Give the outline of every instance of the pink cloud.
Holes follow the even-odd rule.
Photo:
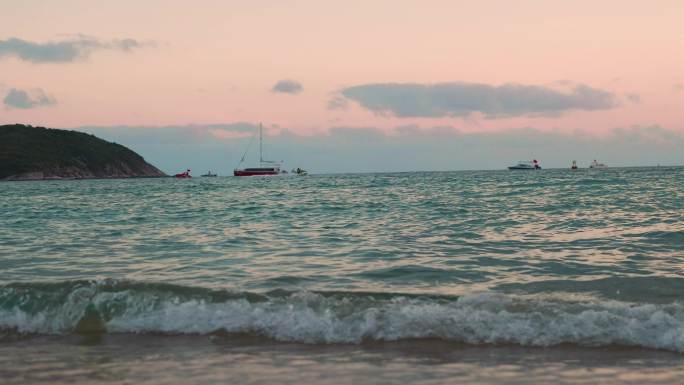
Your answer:
[[[254,134],[250,132],[233,131],[229,130],[216,128],[208,129],[209,134],[216,138],[221,139],[228,139],[247,138],[253,136]]]

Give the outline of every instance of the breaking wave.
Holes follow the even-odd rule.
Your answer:
[[[543,298],[532,296],[518,296],[494,293],[479,293],[459,297],[347,292],[296,292],[276,291],[260,294],[161,284],[107,280],[103,281],[74,281],[55,283],[14,283],[0,286],[0,333],[39,334],[104,333],[206,334],[225,332],[264,335],[276,340],[309,343],[359,343],[365,341],[390,341],[419,338],[434,338],[470,344],[517,344],[527,346],[549,346],[568,343],[584,346],[621,345],[663,349],[684,352],[684,304],[677,302],[666,304],[632,303],[608,300]]]

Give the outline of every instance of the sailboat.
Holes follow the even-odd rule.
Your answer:
[[[234,176],[263,176],[278,175],[281,173],[280,168],[280,163],[273,161],[263,160],[263,129],[261,123],[259,125],[259,167],[249,168],[242,168],[244,169],[236,168],[234,170]],[[251,140],[240,161],[238,168],[243,163],[251,142]]]

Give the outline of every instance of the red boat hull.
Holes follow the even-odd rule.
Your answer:
[[[239,170],[234,170],[234,176],[262,176],[277,175],[280,174],[276,171],[261,171]]]

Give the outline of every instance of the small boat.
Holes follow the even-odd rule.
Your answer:
[[[234,170],[234,176],[269,176],[281,174],[281,170],[280,163],[272,161],[263,160],[263,129],[261,124],[259,124],[259,147],[260,159],[259,163],[260,167],[246,168],[240,169],[236,167]],[[249,144],[238,165],[238,167],[244,162],[246,154],[249,149]]]
[[[597,162],[597,160],[593,160],[589,167],[591,169],[605,169],[609,167],[606,164]]]
[[[201,177],[217,177],[217,174],[215,173],[210,172],[212,171],[207,171],[207,173],[206,174],[202,174]]]
[[[578,168],[578,167],[575,160],[573,160],[572,163],[571,170],[577,170]]]
[[[529,161],[519,161],[517,165],[511,166],[508,167],[509,170],[540,170],[541,168],[537,160],[536,159],[531,162]]]
[[[306,170],[299,168],[291,170],[291,173],[300,176],[304,176],[308,175],[308,172]]]
[[[192,176],[190,174],[191,169],[187,169],[185,172],[179,173],[174,175],[175,178],[192,178]]]

